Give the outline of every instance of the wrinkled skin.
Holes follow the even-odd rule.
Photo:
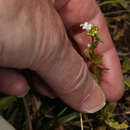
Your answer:
[[[25,94],[28,88],[28,84],[24,77],[14,70],[12,68],[22,69],[28,69],[32,70],[38,74],[34,73],[30,76],[37,90],[43,95],[52,97],[57,96],[64,102],[76,110],[83,112],[88,112],[92,113],[102,108],[106,96],[106,100],[114,102],[120,99],[124,91],[122,77],[119,60],[118,56],[113,44],[109,33],[103,16],[100,10],[96,4],[95,0],[51,0],[19,0],[21,1],[15,0],[0,0],[0,61],[0,67],[7,67],[12,69],[0,69],[0,92],[10,95],[21,96]],[[68,38],[67,31],[70,33],[71,37],[76,43],[80,49],[81,55],[87,46],[86,44],[88,40],[84,32],[79,31],[75,32],[74,31],[80,23],[84,23],[82,22],[87,21],[96,25],[100,28],[100,36],[105,44],[99,45],[96,51],[97,54],[105,54],[102,62],[106,68],[110,68],[104,74],[100,85],[97,85],[90,73],[87,66],[87,62],[85,62],[82,56],[78,54],[76,50],[72,47],[72,41]]]

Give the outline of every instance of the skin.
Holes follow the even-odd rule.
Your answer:
[[[92,113],[97,111],[102,108],[102,104],[104,104],[105,98],[106,96],[106,100],[114,102],[120,99],[124,92],[124,88],[120,66],[120,62],[110,36],[106,23],[102,14],[95,1],[93,0],[64,0],[66,1],[58,0],[28,0],[24,1],[10,0],[0,0],[0,37],[0,66],[5,67],[12,68],[12,69],[0,69],[0,90],[1,92],[9,95],[20,96],[24,95],[28,89],[28,84],[24,77],[14,70],[13,68],[21,69],[29,69],[33,71],[30,75],[35,86],[38,91],[43,95],[52,97],[57,96],[64,102],[76,110],[87,113],[88,112]],[[83,59],[82,55],[84,50],[87,46],[88,39],[83,31],[81,32],[77,25],[86,21],[87,21],[96,25],[100,28],[100,36],[105,44],[99,45],[96,51],[97,54],[105,54],[102,62],[106,68],[110,68],[104,74],[100,85],[96,84],[90,73],[88,68],[87,61]],[[69,37],[74,40],[80,50],[81,55],[74,49],[72,41],[68,37],[67,32],[69,33]]]

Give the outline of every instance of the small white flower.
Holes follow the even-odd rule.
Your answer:
[[[88,22],[83,23],[85,24],[80,24],[80,28],[81,26],[83,30],[90,31],[92,28],[93,24],[89,24]]]
[[[91,46],[91,44],[88,44],[89,49]]]

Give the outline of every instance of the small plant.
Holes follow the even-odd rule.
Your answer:
[[[82,29],[86,31],[86,35],[90,37],[91,37],[91,43],[88,43],[88,47],[89,48],[85,49],[84,53],[90,63],[91,69],[91,71],[94,77],[98,84],[101,80],[101,76],[103,75],[103,72],[105,68],[101,63],[101,61],[104,55],[103,54],[99,55],[96,55],[95,52],[96,47],[97,49],[98,44],[104,43],[103,42],[98,35],[99,33],[99,28],[96,26],[92,24],[89,24],[88,22],[84,22],[86,23],[80,25],[81,28],[82,26]]]
[[[103,73],[104,69],[104,67],[101,63],[101,61],[104,55],[103,54],[99,55],[96,55],[95,52],[96,47],[97,49],[98,44],[103,43],[103,41],[99,38],[98,34],[99,32],[99,28],[96,26],[92,24],[90,24],[87,22],[83,23],[85,24],[80,24],[80,27],[82,27],[82,29],[86,31],[86,35],[90,37],[91,37],[91,43],[86,44],[88,45],[87,49],[85,49],[84,53],[86,57],[87,57],[89,62],[90,62],[91,70],[92,73],[94,78],[97,82],[98,84],[101,80],[101,77]],[[85,129],[83,128],[82,113],[80,113],[80,114],[81,130]]]

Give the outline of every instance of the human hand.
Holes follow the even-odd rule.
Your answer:
[[[0,22],[0,32],[1,36],[0,41],[0,54],[1,52],[0,61],[0,65],[3,67],[22,69],[28,68],[36,72],[46,81],[49,86],[47,86],[40,80],[35,76],[33,76],[33,81],[36,86],[42,93],[47,94],[47,88],[53,92],[66,103],[75,109],[82,112],[88,112],[92,113],[102,108],[104,104],[105,100],[104,93],[109,101],[114,101],[118,100],[121,96],[123,92],[123,88],[122,77],[120,69],[120,65],[115,49],[111,49],[113,45],[106,26],[102,15],[96,5],[94,1],[88,0],[87,5],[85,0],[71,0],[65,5],[59,0],[56,1],[56,7],[63,18],[61,19],[55,9],[51,1],[46,0],[44,1],[27,0],[22,2],[15,0],[8,2],[4,0],[0,0],[0,15],[2,20]],[[104,78],[100,85],[102,89],[95,82],[89,72],[87,65],[84,61],[82,57],[76,52],[67,36],[66,31],[62,23],[62,19],[67,27],[69,31],[72,31],[72,27],[77,24],[82,23],[86,20],[99,26],[100,28],[100,35],[104,41],[104,45],[100,46],[97,50],[97,53],[105,53],[104,55],[103,64],[110,70],[104,74]],[[0,70],[3,71],[0,82],[1,84],[1,91],[8,94],[17,95],[22,95],[26,91],[27,87],[27,83],[25,79],[20,75],[12,70]],[[84,50],[86,46],[84,40],[85,38],[83,33],[73,33],[72,36],[75,39],[82,51]],[[9,90],[6,82],[11,74],[10,82],[14,80],[13,85],[9,86],[13,89]],[[87,11],[90,5],[95,9],[87,14]],[[120,81],[117,83],[115,83],[115,79],[113,82],[113,76]],[[78,15],[77,8],[81,11],[80,16]],[[114,61],[109,62],[112,55]],[[18,81],[16,77],[20,77]],[[95,16],[101,16],[99,17],[93,17]]]
[[[103,61],[102,59],[102,63],[106,68],[110,69],[104,72],[100,86],[105,94],[106,97],[108,101],[115,101],[119,100],[124,91],[124,87],[123,82],[121,70],[120,63],[118,56],[113,43],[110,36],[104,17],[99,8],[97,5],[95,0],[70,0],[64,8],[60,9],[59,10],[60,14],[62,17],[65,24],[70,32],[72,32],[72,35],[71,35],[78,45],[81,51],[82,54],[87,47],[87,44],[85,43],[89,43],[89,39],[86,36],[85,30],[84,32],[78,31],[77,25],[81,24],[79,23],[84,23],[84,21],[86,21],[95,25],[99,27],[99,31],[100,31],[99,35],[103,41],[105,43],[99,45],[96,51],[97,54],[104,54]]]

